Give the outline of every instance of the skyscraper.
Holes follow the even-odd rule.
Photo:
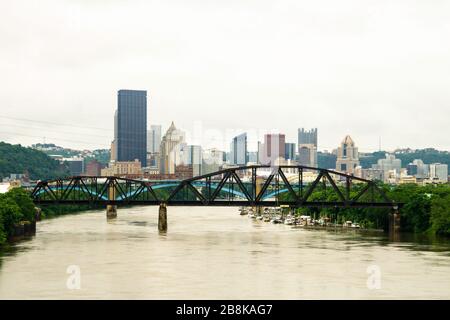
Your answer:
[[[318,142],[317,135],[317,128],[314,128],[310,130],[306,130],[303,128],[299,128],[298,131],[298,143],[299,147],[301,144],[312,144],[317,148],[318,145],[317,140]]]
[[[175,168],[177,164],[181,162],[180,158],[181,152],[185,145],[185,133],[175,127],[174,123],[172,121],[171,125],[162,139],[160,146],[160,174],[175,174]]]
[[[161,140],[161,125],[151,125],[149,130],[147,134],[147,152],[152,153],[159,153],[160,146]]]
[[[130,161],[139,160],[143,167],[146,167],[147,159],[147,92],[139,90],[118,90],[118,107],[115,116],[115,142],[117,161]]]
[[[432,163],[434,164],[430,164],[430,177],[431,179],[435,179],[441,182],[448,182],[448,165],[446,164],[436,163]]]
[[[261,159],[261,163],[267,165],[274,165],[279,164],[276,162],[285,159],[285,134],[264,134],[264,142],[262,145],[262,151],[263,153]]]
[[[317,149],[314,144],[301,144],[300,146],[299,144],[298,157],[298,163],[301,165],[311,167],[317,167]]]
[[[428,177],[429,175],[430,165],[428,164],[424,164],[424,162],[420,159],[414,159],[413,162],[407,165],[407,173],[410,175],[414,176],[419,179],[423,179]]]
[[[372,164],[372,169],[380,170],[382,172],[382,176],[384,181],[387,182],[394,177],[397,177],[401,175],[402,167],[401,160],[396,158],[394,154],[390,154],[386,153],[384,159],[378,159],[377,164]]]
[[[338,148],[337,153],[336,170],[342,172],[349,174],[353,174],[356,166],[359,166],[359,157],[358,148],[356,147],[354,142],[348,134],[341,143],[341,144]]]
[[[230,150],[230,164],[235,165],[244,165],[248,162],[247,145],[247,135],[248,134],[244,133],[242,134],[237,136],[233,138],[231,143]]]
[[[197,145],[186,145],[183,149],[183,164],[192,167],[193,176],[198,176],[201,174],[202,170],[202,150],[201,146]]]
[[[299,164],[304,166],[317,167],[317,140],[318,142],[317,135],[317,127],[310,130],[306,130],[303,128],[298,128],[298,146]]]
[[[284,155],[285,160],[295,160],[295,156],[296,152],[295,148],[296,144],[294,143],[285,143],[285,157]]]
[[[214,148],[202,151],[202,174],[205,174],[213,172],[220,170],[224,162],[224,152]]]
[[[148,130],[147,135],[147,166],[154,167],[158,167],[159,160],[160,156],[159,155],[161,140],[161,126],[159,125],[151,125],[150,130]]]

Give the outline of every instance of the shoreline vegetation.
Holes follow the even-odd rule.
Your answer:
[[[450,184],[429,185],[421,186],[414,184],[390,185],[380,183],[378,187],[382,188],[387,197],[398,203],[404,203],[403,207],[399,210],[400,214],[400,231],[418,234],[424,234],[450,237]],[[298,208],[295,213],[302,215],[309,215],[315,219],[326,217],[331,218],[331,220],[341,224],[347,221],[352,221],[359,224],[362,228],[369,229],[381,229],[388,231],[390,210],[378,208],[338,208],[336,209]],[[320,200],[318,199],[330,201],[337,200],[337,195],[334,193],[326,193],[322,191],[313,192],[309,201]]]
[[[450,184],[420,186],[413,184],[407,184],[395,186],[380,184],[389,198],[397,202],[401,202],[405,204],[400,210],[400,232],[411,233],[425,235],[450,237]],[[6,193],[0,195],[0,246],[14,239],[29,235],[34,234],[36,221],[100,208],[87,205],[66,205],[62,206],[50,205],[37,208],[26,190],[19,188],[14,188]],[[375,230],[379,229],[388,230],[390,210],[375,208],[353,208],[347,209],[331,208],[320,209],[314,208],[300,208],[295,210],[296,215],[308,215],[317,219],[326,217],[337,222],[352,221],[359,224],[364,230]],[[317,191],[311,195],[310,201],[322,199],[332,200],[337,195],[324,193]]]
[[[67,205],[61,206],[51,205],[40,208],[36,207],[27,191],[21,188],[14,188],[3,194],[0,194],[0,247],[9,242],[13,242],[34,235],[36,231],[36,222],[44,219],[48,219],[74,213],[79,213],[96,208],[88,205]]]

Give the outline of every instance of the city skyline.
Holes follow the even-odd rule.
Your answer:
[[[450,149],[445,116],[449,111],[450,97],[446,84],[450,82],[450,45],[447,40],[450,34],[449,4],[411,1],[408,6],[390,1],[357,1],[309,3],[254,1],[232,2],[227,4],[213,3],[205,7],[202,1],[195,1],[188,6],[178,1],[173,3],[117,2],[103,3],[74,1],[68,6],[62,1],[41,1],[37,3],[15,1],[4,4],[0,16],[0,34],[8,43],[0,53],[0,102],[3,117],[31,119],[34,123],[1,118],[0,140],[28,145],[45,140],[74,147],[107,148],[113,128],[114,93],[121,88],[135,88],[149,91],[149,124],[160,124],[167,128],[172,120],[187,131],[200,119],[205,127],[224,131],[228,129],[259,129],[269,131],[275,128],[286,134],[286,141],[293,141],[298,127],[316,127],[320,129],[319,150],[334,148],[343,136],[349,134],[356,139],[362,151],[378,150],[380,138],[383,149],[392,150],[400,147]],[[119,38],[130,39],[132,44],[124,47]],[[71,129],[69,125],[79,125],[85,128]]]
[[[52,144],[69,149],[78,150],[96,150],[111,149],[111,142],[114,138],[114,129],[109,133],[104,133],[100,136],[106,138],[103,145],[87,142],[94,134],[86,134],[86,141],[74,140],[54,137],[50,137],[45,134],[41,137],[22,134],[20,132],[14,133],[14,139],[2,139],[0,135],[0,141],[12,144],[19,144],[23,146],[30,147],[37,144]],[[256,129],[252,128],[247,130],[241,129],[226,129],[221,132],[223,138],[219,143],[211,145],[211,141],[207,139],[208,145],[205,149],[218,149],[222,151],[229,152],[229,147],[230,137],[230,132],[238,135],[250,132],[259,134],[252,134],[248,140],[248,152],[258,152],[258,142],[262,142],[266,134],[286,134],[286,143],[293,144],[298,148],[297,135],[298,127],[293,136],[289,136],[282,131],[273,129]],[[435,147],[431,144],[420,147],[413,148],[407,144],[389,148],[380,143],[380,137],[378,137],[377,146],[372,148],[368,148],[364,146],[359,147],[360,153],[371,153],[381,151],[390,153],[399,150],[404,150],[409,149],[413,150],[434,149],[442,151],[450,151],[450,149]],[[332,152],[338,149],[342,137],[335,136],[335,145],[323,146],[319,145],[317,151],[322,152]],[[181,128],[186,134],[188,144],[199,144],[192,142],[198,140],[189,138],[194,136],[195,129],[191,131]],[[170,123],[175,121],[171,120],[166,126],[159,123],[151,123],[147,122],[148,127],[153,126],[161,127],[163,131],[170,127]],[[18,120],[27,122],[33,120],[21,118],[13,118]],[[217,133],[217,129],[212,128],[208,128],[204,131],[212,130]],[[72,126],[76,128],[90,128],[76,125]],[[57,136],[59,131],[55,130],[55,136]],[[4,117],[0,116],[0,118],[8,119],[10,117]],[[345,136],[349,135],[354,136],[350,133],[342,135]],[[150,129],[146,131],[150,135]],[[216,138],[213,143],[218,141]]]
[[[398,0],[189,0],[16,0],[1,2],[0,17],[0,300],[99,300],[104,314],[106,300],[138,300],[158,306],[155,310],[146,307],[147,314],[181,318],[276,317],[282,314],[324,313],[315,301],[377,301],[376,312],[386,314],[379,301],[450,299],[450,145],[448,121],[450,109],[450,1]],[[328,313],[356,313],[342,308],[324,309]],[[91,314],[80,307],[75,313]]]

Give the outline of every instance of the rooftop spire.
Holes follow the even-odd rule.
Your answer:
[[[343,141],[342,143],[348,145],[353,145],[354,143],[351,137],[349,136],[351,135],[346,135],[346,136]]]

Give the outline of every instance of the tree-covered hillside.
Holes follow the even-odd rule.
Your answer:
[[[408,149],[402,149],[394,151],[393,153],[397,159],[400,159],[402,163],[402,167],[406,167],[410,163],[416,159],[420,159],[426,164],[437,163],[441,163],[446,164],[450,166],[450,152],[446,151],[441,151],[431,148],[414,150]],[[388,152],[382,151],[374,152],[365,156],[360,156],[360,162],[363,168],[369,168],[372,164],[376,164],[379,159],[385,158],[385,154]]]
[[[363,168],[371,168],[372,165],[377,163],[378,159],[384,159],[386,153],[393,153],[397,159],[400,159],[404,168],[415,159],[421,159],[425,164],[438,163],[447,164],[450,168],[450,152],[446,151],[441,151],[431,148],[417,150],[405,149],[397,150],[393,152],[381,151],[376,151],[376,152],[360,154],[360,163]],[[329,153],[318,152],[318,166],[322,168],[334,168],[336,161],[336,155]]]
[[[97,160],[99,162],[104,164],[108,164],[110,160],[110,150],[108,149],[98,149],[93,151],[92,150],[92,155],[89,155],[85,157],[85,162],[86,164],[93,160]]]
[[[22,174],[27,174],[32,179],[48,179],[68,175],[69,173],[66,167],[60,165],[58,161],[54,160],[44,153],[40,151],[18,145],[12,145],[4,142],[0,142],[0,178],[8,177],[11,173]]]
[[[54,144],[44,144],[38,143],[33,145],[32,144],[32,148],[43,152],[49,155],[59,155],[65,158],[77,157],[81,157],[85,159],[85,164],[89,163],[92,160],[96,160],[101,163],[108,164],[110,160],[110,149],[97,149],[92,151],[90,150],[79,150],[62,147]]]

